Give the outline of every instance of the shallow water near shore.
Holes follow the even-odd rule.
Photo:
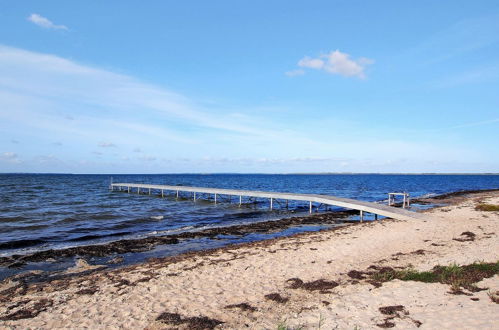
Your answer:
[[[43,250],[92,245],[125,239],[132,239],[197,231],[212,228],[246,224],[307,214],[308,208],[304,203],[290,202],[289,209],[277,207],[275,211],[269,211],[268,201],[264,200],[241,206],[224,202],[216,205],[209,201],[193,201],[188,198],[178,201],[171,197],[150,196],[108,191],[108,187],[112,176],[114,182],[130,182],[288,192],[325,194],[370,201],[384,201],[389,191],[407,191],[414,197],[463,190],[499,188],[499,176],[495,175],[242,175],[228,174],[206,175],[53,175],[9,174],[0,176],[0,256],[31,253]],[[183,243],[177,246],[156,247],[150,251],[126,256],[127,262],[136,262],[152,256],[170,255],[196,249],[216,247],[232,243],[257,240],[300,232],[328,228],[334,224],[327,225],[295,226],[268,234],[247,234],[242,237],[219,237],[215,239],[199,239],[195,242]]]

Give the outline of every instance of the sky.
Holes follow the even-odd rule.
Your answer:
[[[0,1],[0,172],[123,173],[320,173],[328,172],[395,173],[499,173],[499,1],[493,1],[159,1]]]

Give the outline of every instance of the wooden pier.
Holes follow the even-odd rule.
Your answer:
[[[110,189],[124,191],[132,193],[134,189],[136,193],[146,192],[150,194],[154,192],[160,193],[163,198],[167,192],[173,193],[177,199],[181,193],[189,193],[190,198],[194,200],[205,198],[205,194],[209,197],[213,196],[214,203],[225,200],[232,201],[232,197],[236,196],[240,205],[243,203],[243,196],[251,199],[262,198],[269,199],[269,208],[273,210],[275,202],[288,204],[288,200],[308,202],[309,212],[312,213],[315,205],[317,210],[322,206],[335,206],[359,211],[360,221],[364,220],[365,213],[373,214],[376,220],[379,215],[401,220],[426,220],[429,218],[424,214],[414,212],[381,204],[326,195],[314,194],[302,194],[278,192],[252,191],[246,190],[180,186],[159,185],[151,184],[123,183],[111,183]]]

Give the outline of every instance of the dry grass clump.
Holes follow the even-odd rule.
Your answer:
[[[499,205],[492,204],[488,204],[482,203],[480,204],[478,204],[475,208],[475,210],[480,211],[499,211]]]
[[[451,285],[452,292],[457,293],[462,293],[461,288],[474,292],[482,290],[474,284],[485,278],[489,278],[499,273],[499,261],[494,263],[489,263],[477,262],[472,264],[460,266],[455,264],[448,266],[436,266],[430,271],[418,271],[413,269],[395,270],[391,268],[385,268],[371,275],[372,280],[379,282],[384,282],[396,279],[404,281],[416,281],[428,283],[441,283]]]

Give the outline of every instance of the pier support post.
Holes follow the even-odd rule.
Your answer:
[[[179,197],[179,192],[177,189],[176,194],[176,199],[180,198]]]
[[[161,189],[161,197],[164,198],[164,191],[165,190]]]
[[[375,220],[378,220],[378,215],[376,214],[374,214],[375,218]]]
[[[194,192],[193,195],[193,200],[196,201],[196,192]]]
[[[151,194],[151,188],[149,188],[148,193],[150,196]]]
[[[288,209],[288,200],[286,200],[286,209]]]
[[[311,208],[313,208],[312,201],[310,201],[309,204],[309,213],[312,213],[313,209]]]
[[[270,198],[270,208],[272,211],[273,207],[273,198]]]
[[[127,187],[127,192],[130,193],[130,186]]]
[[[239,199],[239,205],[241,208],[242,202],[242,197],[240,194]]]
[[[360,222],[363,222],[363,218],[364,214],[363,216],[363,212],[364,211],[360,210]]]
[[[214,197],[214,203],[217,204],[217,195],[215,192]]]

